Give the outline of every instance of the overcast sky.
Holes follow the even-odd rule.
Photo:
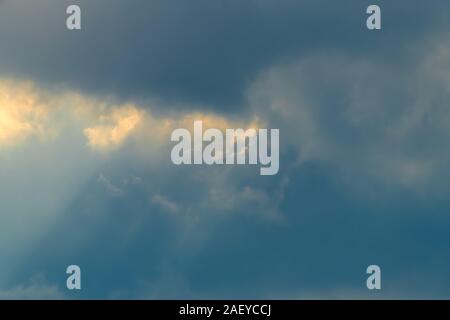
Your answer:
[[[366,27],[366,8],[374,1],[270,0],[128,0],[0,0],[0,298],[450,298],[450,199],[450,103],[450,1],[375,1],[382,9],[382,31],[369,31]],[[177,127],[191,128],[194,120],[203,120],[208,126],[220,128],[280,128],[280,172],[273,176],[260,176],[258,166],[174,166],[170,160],[170,133]],[[382,269],[382,292],[366,290],[366,266],[377,263]],[[66,266],[78,264],[82,271],[82,291],[76,292],[66,290]],[[82,31],[66,30],[66,7],[78,3],[82,11]]]

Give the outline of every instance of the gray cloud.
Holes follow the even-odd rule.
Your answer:
[[[92,1],[76,1],[82,6],[83,28],[82,32],[68,32],[65,28],[65,8],[74,1],[45,0],[33,2],[21,0],[3,2],[0,16],[0,72],[32,78],[41,83],[65,85],[96,94],[112,95],[122,99],[162,99],[174,107],[196,106],[221,110],[240,110],[243,106],[245,88],[266,68],[280,60],[293,59],[319,51],[340,50],[350,56],[362,54],[401,62],[399,51],[403,44],[413,41],[431,28],[437,28],[444,19],[443,13],[450,4],[440,1],[422,2],[418,1],[398,2],[382,1],[384,30],[378,34],[369,34],[365,28],[365,9],[368,3],[357,1],[262,1],[248,0],[216,1],[198,0],[189,2],[172,0]],[[406,22],[414,20],[414,31]]]
[[[357,183],[361,187],[369,182],[381,182],[387,185],[422,190],[434,186],[434,191],[443,186],[436,183],[443,174],[450,176],[447,164],[450,158],[448,139],[450,114],[447,106],[450,96],[448,34],[440,32],[438,36],[418,39],[415,45],[406,47],[404,57],[413,63],[407,65],[365,57],[352,59],[340,53],[324,53],[303,58],[292,63],[280,64],[269,69],[252,86],[248,93],[249,104],[273,126],[283,128],[285,145],[296,145],[300,163],[311,162],[326,163],[333,166],[346,177]]]

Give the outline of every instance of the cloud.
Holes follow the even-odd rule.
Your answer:
[[[180,210],[177,204],[171,201],[165,197],[161,195],[154,195],[151,200],[153,204],[155,204],[160,206],[166,211],[170,213],[176,213]]]
[[[108,193],[114,196],[122,196],[124,195],[124,191],[118,187],[114,185],[106,178],[105,178],[103,174],[100,174],[98,181],[100,183],[104,186]]]
[[[43,275],[37,274],[30,279],[27,283],[17,285],[9,289],[5,290],[0,290],[0,299],[3,300],[60,300],[68,298],[62,292],[57,285],[48,283]]]
[[[76,134],[82,134],[86,139],[87,144],[93,151],[113,151],[120,147],[133,135],[142,148],[150,148],[155,145],[167,145],[172,131],[177,128],[185,128],[192,130],[194,120],[202,120],[206,128],[220,128],[218,129],[256,127],[261,125],[260,120],[232,119],[210,112],[206,113],[196,111],[173,113],[175,114],[155,116],[152,110],[158,108],[153,106],[141,106],[133,104],[118,104],[113,100],[101,100],[94,97],[86,96],[79,92],[67,90],[51,90],[41,87],[30,81],[24,81],[0,78],[0,146],[8,146],[21,145],[33,137],[38,137],[41,143],[55,138],[69,130]]]
[[[91,148],[103,150],[116,147],[122,143],[141,121],[142,117],[142,113],[133,106],[125,106],[119,109],[112,110],[108,116],[100,118],[100,122],[101,124],[91,128],[84,129],[84,133],[88,139],[88,143]]]
[[[264,72],[248,91],[248,99],[252,110],[258,110],[264,122],[283,129],[283,140],[285,149],[291,147],[297,150],[299,165],[310,163],[321,163],[335,167],[342,179],[357,185],[359,190],[365,190],[361,185],[369,181],[374,185],[381,183],[392,188],[403,188],[419,191],[432,187],[442,174],[450,175],[446,165],[450,157],[448,140],[450,111],[446,107],[450,98],[448,75],[450,68],[445,62],[449,57],[449,48],[440,41],[421,40],[432,50],[426,52],[416,50],[408,57],[416,62],[404,66],[366,57],[358,59],[350,58],[339,52],[310,56],[292,62],[276,65]]]
[[[83,24],[80,32],[68,32],[65,27],[65,10],[73,1],[42,0],[38,3],[22,0],[3,2],[0,14],[0,42],[11,44],[3,47],[0,53],[0,71],[10,73],[48,85],[65,86],[91,94],[116,97],[135,101],[157,99],[166,102],[157,105],[161,111],[177,110],[194,106],[200,109],[239,113],[245,105],[245,89],[267,68],[281,61],[307,56],[319,52],[338,50],[344,51],[350,56],[377,56],[381,58],[387,54],[399,58],[397,50],[429,30],[449,25],[444,13],[450,4],[435,0],[426,5],[419,1],[411,1],[408,6],[390,1],[380,1],[379,5],[383,8],[383,21],[388,28],[380,36],[368,35],[365,28],[365,4],[357,0],[348,1],[344,4],[322,0],[313,2],[281,0],[276,2],[247,0],[217,1],[197,0],[189,4],[179,0],[164,1],[160,0],[138,0],[126,4],[120,0],[78,1],[82,9]],[[415,23],[416,32],[410,32],[409,24],[401,21],[411,21]],[[389,48],[384,51],[373,48]]]
[[[2,296],[58,296],[57,288],[44,280],[36,284],[20,279],[27,268],[53,270],[70,261],[83,262],[96,277],[96,285],[84,293],[88,297],[106,297],[113,291],[130,293],[142,283],[154,284],[151,296],[177,296],[181,289],[186,296],[254,295],[271,292],[288,292],[287,296],[304,296],[293,288],[307,284],[310,295],[340,297],[359,295],[360,269],[347,279],[348,270],[375,257],[400,274],[414,263],[422,272],[417,276],[435,284],[446,281],[423,277],[449,268],[444,256],[447,234],[447,194],[449,150],[449,37],[442,30],[448,29],[448,4],[441,1],[402,3],[382,0],[383,32],[366,33],[364,4],[357,0],[344,3],[324,1],[193,1],[82,1],[83,31],[69,33],[64,27],[65,7],[73,1],[37,1],[11,0],[0,3],[0,43],[9,43],[0,50],[0,114],[0,204],[0,285],[22,283],[2,292]],[[170,134],[174,128],[192,128],[193,120],[203,120],[206,128],[281,128],[281,168],[278,176],[262,178],[253,166],[194,167],[174,166],[170,161]],[[417,192],[444,195],[436,203],[434,196],[417,200]],[[408,276],[397,292],[403,295],[412,276]],[[368,196],[375,194],[384,201],[371,201]],[[406,21],[414,21],[414,33]],[[423,261],[433,261],[434,266],[423,265]],[[353,199],[362,193],[365,199]],[[123,263],[124,251],[129,259]]]
[[[39,99],[32,84],[28,82],[24,82],[20,83],[12,80],[2,80],[0,83],[0,146],[10,146],[22,141],[26,138],[33,135],[44,135],[48,125],[47,123],[48,110]]]
[[[252,172],[246,169],[236,170],[213,168],[216,173],[209,175],[199,192],[185,193],[185,187],[190,183],[198,184],[199,167],[191,172],[191,168],[180,168],[182,175],[170,160],[170,134],[174,128],[184,127],[191,131],[195,120],[203,120],[206,128],[245,128],[259,126],[262,122],[252,116],[237,119],[210,112],[188,111],[161,115],[153,112],[153,107],[118,103],[115,99],[103,100],[71,90],[54,90],[29,81],[2,79],[1,83],[3,99],[8,102],[0,105],[0,112],[10,115],[17,123],[29,123],[29,132],[3,129],[3,133],[11,131],[8,147],[0,155],[0,174],[3,191],[0,195],[2,210],[0,217],[0,246],[2,250],[0,285],[15,273],[22,260],[36,249],[42,239],[55,232],[61,224],[68,220],[68,212],[74,212],[74,216],[82,220],[90,217],[107,220],[110,202],[115,202],[120,208],[135,204],[141,208],[130,208],[130,221],[125,221],[120,224],[131,230],[140,230],[141,213],[151,215],[160,210],[185,214],[176,215],[177,225],[193,226],[188,233],[216,219],[208,198],[208,187],[225,188],[224,182],[243,197],[237,196],[228,212],[239,207],[239,199],[246,199],[245,206],[262,199],[269,201],[261,192],[252,193],[239,184],[251,179]],[[86,227],[91,224],[93,229],[99,227],[92,221],[88,221]],[[87,235],[82,240],[88,242],[91,237]],[[7,245],[12,241],[16,244],[14,248]],[[229,190],[230,197],[236,197]],[[135,194],[143,198],[135,199]],[[145,206],[140,202],[145,198]]]

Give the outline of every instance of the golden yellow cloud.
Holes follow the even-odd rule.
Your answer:
[[[188,112],[169,116],[154,117],[149,109],[130,104],[114,105],[110,102],[97,99],[72,91],[55,91],[45,90],[30,82],[24,82],[0,78],[0,147],[17,145],[36,135],[42,141],[49,137],[64,137],[64,130],[71,130],[79,128],[80,134],[86,137],[88,146],[93,150],[100,151],[108,151],[117,149],[130,137],[135,137],[139,148],[150,148],[150,145],[159,145],[170,144],[170,136],[173,129],[182,128],[192,130],[194,121],[202,119],[204,128],[217,128],[221,130],[228,128],[258,128],[260,124],[258,120],[246,123],[242,121],[232,120],[213,113]]]
[[[32,135],[43,133],[48,114],[47,109],[40,101],[39,97],[31,83],[21,83],[9,80],[2,80],[0,83],[0,146],[9,146],[17,143]]]
[[[108,115],[102,115],[99,120],[100,125],[84,129],[84,133],[88,140],[88,145],[94,149],[99,149],[104,150],[116,147],[122,144],[124,141],[142,120],[144,112],[139,110],[135,106],[129,105],[112,109]]]

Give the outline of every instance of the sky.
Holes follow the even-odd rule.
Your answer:
[[[283,0],[95,0],[0,0],[0,299],[446,299],[450,298],[450,167],[450,1]],[[170,159],[172,130],[192,127],[195,120],[201,120],[210,128],[276,128],[280,130],[280,168],[277,175],[260,176],[258,166],[175,166]],[[66,27],[66,7],[79,4],[82,14],[82,30],[69,32]],[[366,8],[373,3],[381,6],[382,30],[366,29]],[[82,274],[82,290],[66,289],[66,267],[78,264]],[[382,290],[368,290],[366,269],[370,264],[381,267]]]

